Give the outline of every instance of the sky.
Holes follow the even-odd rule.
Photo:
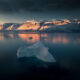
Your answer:
[[[80,18],[80,0],[0,0],[0,21],[1,23],[8,22],[23,22],[27,20],[33,20],[31,19],[37,20],[52,19],[56,18],[57,19],[68,18],[66,19],[76,18]]]

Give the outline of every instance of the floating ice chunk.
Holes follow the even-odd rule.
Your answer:
[[[19,48],[19,49],[17,53],[18,58],[25,57],[35,57],[43,61],[48,62],[55,62],[55,60],[53,56],[52,56],[48,50],[48,48],[44,46],[41,42],[38,42],[32,45],[33,46],[26,47],[26,46]]]

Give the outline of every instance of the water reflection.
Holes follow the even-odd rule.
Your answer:
[[[19,38],[21,38],[21,39],[26,41],[29,42],[36,42],[40,40],[40,38],[39,34],[18,34]]]
[[[65,44],[69,42],[69,39],[67,37],[58,35],[59,36],[55,36],[52,40],[53,43],[64,43]]]
[[[46,62],[54,62],[54,57],[56,61],[56,63],[59,63],[60,66],[62,67],[65,67],[65,68],[73,70],[72,69],[78,70],[79,69],[80,70],[80,55],[79,52],[80,52],[80,34],[79,33],[77,34],[77,33],[69,33],[68,35],[67,33],[48,33],[48,34],[45,33],[45,34],[28,34],[29,33],[21,34],[21,33],[19,34],[19,33],[15,33],[14,35],[13,33],[0,33],[0,63],[5,63],[5,65],[9,65],[10,66],[10,64],[6,64],[7,63],[10,61],[11,64],[11,66],[15,67],[14,66],[17,66],[18,65],[17,69],[13,71],[16,71],[20,66],[23,66],[21,69],[22,70],[23,67],[24,71],[29,68],[25,66],[25,65],[23,66],[23,64],[25,64],[30,67],[29,65],[31,65],[32,66],[34,64],[35,65],[34,63],[35,63],[35,59],[33,58],[31,59],[32,56],[33,56],[39,59],[39,60],[46,61]],[[44,44],[44,46],[39,46],[39,43],[38,46],[40,47],[38,48],[37,49],[35,48],[37,45],[36,46],[33,45],[33,42],[35,44],[35,43],[40,41],[42,44]],[[19,57],[25,57],[25,56],[30,59],[26,59],[24,58],[24,61],[23,58],[21,59],[21,61],[18,61],[17,56]],[[6,69],[6,70],[10,70],[11,69],[11,67],[9,67],[9,69]],[[18,55],[16,54],[18,50],[19,52]],[[43,65],[43,63],[40,62],[40,65]],[[15,65],[13,63],[17,63]],[[50,49],[47,49],[47,47]],[[31,61],[31,62],[28,62],[28,61]],[[25,69],[24,69],[24,66],[25,66]],[[13,61],[12,63],[11,61]],[[24,62],[22,63],[22,61]],[[29,43],[32,43],[32,44]],[[38,65],[38,64],[35,64]],[[5,66],[3,65],[5,67]],[[50,70],[50,71],[52,71]],[[41,44],[40,45],[41,45]],[[75,45],[76,44],[76,45]],[[32,46],[31,45],[32,45]],[[24,47],[25,46],[25,47]],[[21,48],[21,49],[20,49]],[[33,53],[32,53],[33,52]],[[31,53],[31,54],[30,54]],[[30,56],[30,57],[29,56]],[[33,61],[34,60],[34,61]],[[37,60],[36,60],[37,61]],[[32,62],[33,61],[33,62]],[[33,63],[34,62],[34,63]],[[37,63],[37,62],[36,62]],[[12,64],[13,64],[13,65]],[[3,69],[4,70],[4,69]],[[13,70],[13,69],[12,69]],[[54,72],[54,71],[53,72]]]
[[[14,38],[14,34],[9,34],[7,35],[11,38]]]
[[[63,44],[74,43],[75,44],[80,43],[80,34],[70,34],[62,33],[64,34],[60,33],[50,34],[51,33],[47,34],[26,34],[28,33],[22,34],[9,34],[11,33],[8,34],[4,33],[0,33],[0,41],[3,40],[8,39],[12,39],[16,38],[20,39],[29,43],[34,43],[40,41],[46,42],[50,42],[56,44]]]
[[[4,40],[4,36],[3,33],[0,33],[0,40]]]

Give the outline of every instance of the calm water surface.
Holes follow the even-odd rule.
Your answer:
[[[38,76],[41,77],[46,77],[46,75],[49,79],[51,78],[65,80],[65,79],[69,80],[77,78],[79,78],[80,72],[80,34],[78,33],[56,33],[40,34],[33,34],[23,33],[25,34],[20,33],[16,34],[12,33],[0,33],[0,74],[3,75],[8,75],[8,79],[11,76],[15,76],[15,78],[22,78],[31,76],[34,77]],[[35,57],[24,57],[20,58],[17,56],[17,52],[19,49],[20,48],[26,46],[26,47],[31,46],[37,42],[41,42],[44,46],[48,48],[49,53],[55,58],[56,62],[46,62]],[[28,51],[27,52],[28,54]]]

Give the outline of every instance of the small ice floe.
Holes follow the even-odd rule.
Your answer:
[[[32,39],[32,37],[29,37],[29,39]]]
[[[26,46],[22,47],[18,49],[17,54],[18,58],[27,57],[35,57],[43,61],[48,62],[56,62],[54,58],[48,50],[48,48],[44,46],[41,42],[38,42],[34,44],[33,45],[28,47]]]

